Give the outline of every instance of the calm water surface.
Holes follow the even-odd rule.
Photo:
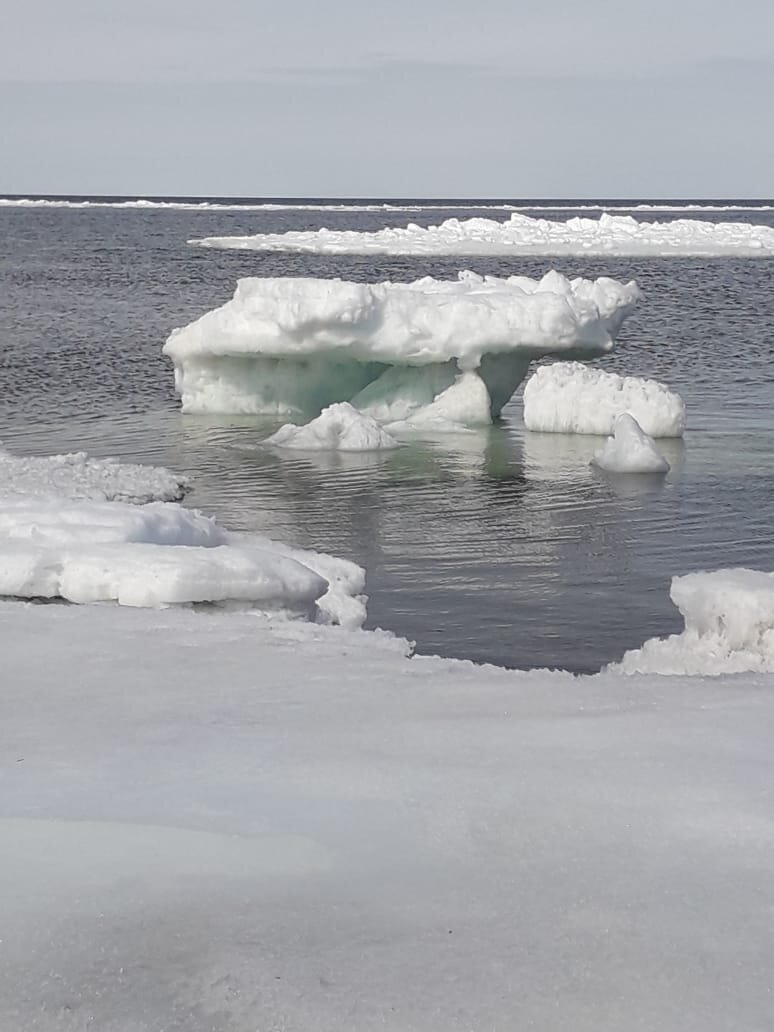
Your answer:
[[[742,565],[774,570],[774,259],[602,259],[338,257],[248,253],[198,249],[185,244],[190,237],[330,227],[366,230],[413,221],[425,225],[466,210],[414,212],[214,211],[0,208],[0,440],[13,451],[35,454],[74,450],[162,464],[187,473],[196,485],[186,501],[236,529],[257,529],[284,541],[352,558],[368,569],[369,621],[416,640],[419,650],[515,666],[552,666],[591,671],[650,636],[679,630],[680,620],[667,598],[670,576],[690,570]],[[597,362],[601,367],[664,379],[686,397],[690,428],[684,442],[661,442],[673,469],[666,480],[603,477],[587,465],[600,440],[525,432],[518,395],[507,408],[500,424],[486,431],[420,441],[383,456],[281,455],[260,444],[277,423],[245,418],[182,416],[174,396],[171,366],[159,351],[169,331],[228,299],[240,275],[308,275],[370,281],[454,276],[461,267],[484,273],[541,275],[552,266],[567,274],[637,279],[646,293],[637,314],[627,322],[615,353]],[[774,224],[774,212],[704,213],[700,217]],[[638,213],[637,218],[669,218],[662,213]]]

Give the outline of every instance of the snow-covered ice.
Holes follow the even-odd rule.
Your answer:
[[[0,496],[49,495],[75,500],[141,502],[178,500],[183,496],[188,486],[186,479],[163,468],[119,462],[113,459],[95,459],[82,452],[42,457],[30,457],[16,456],[0,449]]]
[[[174,362],[176,386],[185,412],[316,414],[335,402],[347,401],[380,423],[403,420],[432,403],[446,390],[458,384],[463,373],[474,373],[480,382],[474,422],[489,422],[498,414],[524,376],[532,358],[550,354],[592,357],[610,350],[621,325],[641,295],[635,282],[625,284],[606,278],[571,281],[554,271],[537,280],[519,276],[503,279],[464,272],[454,281],[425,278],[412,283],[363,283],[301,278],[240,279],[232,300],[171,334],[163,350]],[[463,393],[468,407],[473,393],[469,376],[460,392],[443,404],[457,408]]]
[[[169,501],[145,501],[149,498],[179,498],[188,486],[186,480],[165,469],[90,458],[83,453],[34,458],[13,456],[0,451],[0,595],[22,598],[59,598],[78,603],[117,602],[125,606],[152,607],[200,602],[250,604],[268,611],[313,616],[320,621],[360,628],[365,618],[365,572],[354,563],[312,551],[295,549],[259,535],[230,533],[214,519]]]
[[[447,254],[472,255],[484,254],[585,255],[593,256],[684,255],[707,256],[729,254],[754,257],[774,255],[774,228],[756,224],[683,219],[658,222],[638,221],[632,216],[603,213],[599,218],[577,217],[561,222],[514,213],[505,221],[479,217],[467,219],[452,218],[429,228],[411,224],[404,228],[385,228],[370,232],[326,229],[205,238],[189,242],[207,247],[334,254],[395,254],[418,255]]]
[[[323,409],[320,415],[305,425],[286,424],[267,439],[267,443],[283,448],[304,450],[363,451],[376,451],[398,447],[398,442],[371,417],[360,412],[347,402],[340,402]]]
[[[613,473],[650,474],[667,473],[670,468],[669,464],[657,449],[652,437],[645,433],[635,418],[627,412],[616,417],[613,428],[613,435],[607,439],[602,449],[595,453],[592,463],[602,470]]]
[[[648,436],[662,438],[681,437],[685,429],[685,407],[681,396],[656,380],[620,375],[589,367],[579,362],[558,362],[539,367],[526,383],[523,392],[525,426],[531,431],[602,435],[612,434],[617,416],[628,412]]]
[[[230,613],[0,603],[2,674],[0,849],[0,1028],[44,1032],[113,1032],[302,1030],[306,1032],[469,1032],[473,1029],[571,1029],[575,1032],[723,1032],[770,1027],[774,823],[771,806],[774,676],[762,674],[713,679],[527,674],[438,659],[406,658],[407,643],[377,635]]]
[[[684,632],[661,639],[650,639],[641,648],[628,651],[617,668],[627,673],[688,674],[715,675],[751,671],[774,671],[774,574],[746,569],[723,569],[718,571],[695,573],[673,578],[670,595],[685,621]]]

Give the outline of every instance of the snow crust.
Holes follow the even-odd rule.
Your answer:
[[[548,354],[594,356],[610,350],[619,328],[641,295],[636,284],[607,279],[570,281],[553,270],[537,281],[520,275],[504,279],[463,272],[452,282],[428,277],[412,283],[367,284],[305,278],[241,279],[232,300],[171,334],[163,350],[174,362],[176,386],[184,411],[316,415],[333,403],[345,401],[380,423],[406,419],[432,404],[467,373],[476,373],[479,404],[471,418],[476,422],[490,422],[509,399],[533,358]],[[462,397],[469,406],[472,382],[469,376],[440,406],[459,410]]]
[[[267,443],[283,448],[304,450],[375,451],[398,447],[398,442],[373,419],[359,412],[346,401],[326,407],[319,416],[305,425],[286,424],[267,439]]]
[[[613,473],[652,474],[667,473],[670,468],[669,464],[656,447],[652,437],[645,433],[635,418],[628,413],[623,413],[615,418],[612,436],[606,442],[603,448],[595,454],[592,464],[603,470]]]
[[[29,457],[15,456],[0,448],[0,494],[5,496],[52,495],[72,500],[117,501],[142,503],[156,500],[173,501],[182,498],[188,487],[187,479],[164,468],[118,462],[113,459],[93,459],[83,452],[43,457]]]
[[[672,579],[670,596],[686,622],[684,632],[661,639],[650,639],[639,649],[628,651],[620,663],[612,668],[628,673],[715,675],[752,671],[774,672],[774,574],[741,568],[689,574]]]
[[[419,255],[444,254],[510,254],[627,256],[646,255],[721,255],[768,256],[774,254],[774,228],[762,225],[689,219],[677,219],[661,222],[637,221],[632,215],[613,215],[603,212],[598,219],[575,217],[563,222],[513,213],[506,222],[480,217],[466,219],[452,218],[429,228],[411,224],[404,228],[385,228],[370,232],[326,229],[204,238],[189,243],[215,248],[335,254],[396,254]]]
[[[612,435],[617,418],[624,413],[630,414],[648,436],[660,438],[682,437],[685,429],[685,407],[681,396],[659,381],[620,375],[589,367],[577,362],[557,362],[538,368],[525,385],[523,393],[525,426],[532,431],[602,435]]]
[[[406,658],[406,641],[237,613],[0,604],[3,700],[0,752],[6,761],[0,798],[0,896],[4,951],[0,974],[0,1028],[38,1032],[280,1029],[314,1032],[468,1032],[472,1029],[571,1029],[575,1032],[712,1032],[768,1028],[771,1011],[771,889],[774,872],[774,825],[771,808],[774,677],[763,674],[714,679],[526,674],[436,659]]]

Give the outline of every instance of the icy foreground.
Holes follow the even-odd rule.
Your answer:
[[[570,281],[553,271],[539,280],[516,276],[502,279],[464,272],[454,282],[425,278],[412,283],[361,284],[334,280],[290,278],[240,279],[233,300],[170,335],[164,350],[174,363],[176,388],[184,411],[316,415],[333,403],[345,401],[381,423],[407,419],[432,405],[445,392],[458,386],[465,375],[470,373],[462,387],[467,420],[486,424],[496,417],[524,376],[531,359],[549,354],[592,357],[609,351],[624,319],[630,314],[640,294],[636,283],[622,284],[608,278]],[[455,398],[445,411],[459,407]]]
[[[608,438],[603,448],[595,454],[592,464],[607,472],[626,474],[663,474],[669,472],[670,466],[657,449],[652,438],[644,432],[636,419],[628,413],[623,413],[615,419],[612,436]]]
[[[660,438],[682,437],[685,429],[685,408],[682,398],[659,381],[619,375],[588,367],[578,362],[557,362],[538,368],[525,385],[523,393],[525,426],[532,431],[601,435],[613,434],[617,417],[628,412],[648,436]]]
[[[188,487],[186,479],[163,468],[124,463],[111,459],[95,459],[82,452],[42,457],[26,457],[14,456],[0,448],[0,496],[49,495],[73,500],[116,501],[139,503],[154,501],[174,501],[181,498]]]
[[[506,222],[487,218],[449,219],[428,229],[411,223],[406,228],[386,228],[371,232],[344,230],[291,231],[279,234],[258,234],[251,236],[213,237],[189,241],[206,247],[333,254],[394,254],[417,255],[447,254],[474,255],[484,254],[585,255],[593,256],[684,255],[708,256],[730,254],[753,257],[774,255],[774,229],[767,226],[728,222],[716,223],[692,219],[678,219],[662,222],[639,222],[631,216],[603,214],[597,219],[577,217],[561,222],[514,213]]]
[[[771,897],[774,884],[774,821],[771,808],[774,677],[764,674],[705,680],[516,673],[442,660],[405,658],[405,643],[378,636],[222,613],[0,604],[3,664],[0,748],[5,764],[0,807],[0,909],[3,915],[0,1027],[11,1030],[131,1032],[245,1032],[279,1028],[309,1032],[469,1032],[473,1029],[571,1029],[575,1032],[720,1032],[769,1028],[771,1016]]]
[[[397,448],[399,443],[372,418],[359,412],[346,401],[328,407],[315,419],[305,425],[285,424],[265,442],[281,448],[300,450],[329,450],[350,452],[375,451]]]
[[[681,634],[646,642],[643,647],[626,653],[618,669],[628,673],[685,674],[716,675],[750,671],[774,672],[774,574],[744,569],[731,569],[704,573],[696,573],[673,578],[670,595],[685,621],[685,629]]]

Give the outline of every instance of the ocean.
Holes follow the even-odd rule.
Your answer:
[[[168,466],[189,475],[194,487],[184,501],[237,530],[258,530],[280,540],[353,559],[368,570],[369,622],[416,641],[417,651],[523,668],[553,667],[588,673],[646,639],[680,630],[681,618],[668,599],[671,575],[735,565],[774,570],[774,258],[603,258],[335,256],[208,250],[189,246],[189,238],[331,228],[361,231],[475,215],[506,218],[510,210],[559,219],[624,210],[642,220],[684,217],[774,225],[773,202],[602,201],[368,201],[184,198],[174,200],[76,199],[31,203],[0,197],[0,443],[13,452],[38,455],[75,450]],[[518,392],[496,426],[470,435],[430,438],[382,455],[281,454],[261,444],[279,422],[256,418],[183,415],[173,391],[172,367],[160,350],[170,331],[229,299],[241,276],[317,276],[366,281],[453,277],[462,268],[498,275],[541,275],[552,267],[570,276],[636,278],[645,293],[638,310],[625,324],[615,352],[595,362],[600,368],[661,379],[685,397],[689,427],[683,442],[659,442],[673,469],[663,481],[604,477],[587,464],[602,440],[525,432]]]

